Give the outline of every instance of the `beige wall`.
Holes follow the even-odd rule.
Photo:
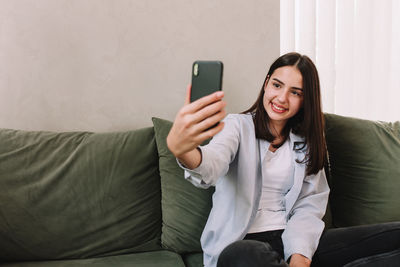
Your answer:
[[[132,129],[151,125],[151,117],[156,116],[172,120],[183,102],[186,86],[190,81],[190,71],[192,62],[197,59],[216,59],[224,61],[224,89],[229,112],[239,112],[248,107],[255,100],[269,65],[279,54],[279,0],[221,0],[217,1],[179,0],[158,0],[152,1],[128,0],[1,0],[0,5],[0,128],[16,128],[20,129],[70,131],[74,130],[109,131]]]

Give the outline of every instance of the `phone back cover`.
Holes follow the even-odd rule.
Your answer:
[[[219,61],[197,61],[193,63],[192,70],[192,81],[191,98],[191,102],[219,90],[222,90],[222,81],[223,67],[223,63]],[[194,68],[195,64],[198,64],[198,70],[197,77],[194,73]]]

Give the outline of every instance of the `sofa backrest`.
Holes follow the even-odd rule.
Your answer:
[[[183,178],[183,171],[178,166],[174,157],[168,150],[165,140],[172,122],[153,117],[154,127],[120,133],[59,133],[0,130],[0,261],[84,258],[153,250],[164,248],[181,253],[201,252],[200,237],[212,204],[213,187],[207,190],[196,188]],[[330,203],[332,214],[327,213],[326,221],[337,227],[400,220],[399,192],[400,188],[400,123],[383,123],[326,114],[326,137],[330,160],[329,182],[331,187]]]
[[[330,206],[332,214],[332,222],[335,227],[341,227],[395,221],[400,221],[400,122],[393,123],[365,120],[329,114],[325,114],[326,124],[326,138],[330,161],[330,176],[328,180],[331,186],[330,201]]]
[[[62,133],[17,131],[4,129],[0,130],[0,261],[44,260],[94,257],[160,249],[161,232],[160,179],[158,171],[158,159],[153,127],[139,130],[115,133],[92,133],[84,132]]]

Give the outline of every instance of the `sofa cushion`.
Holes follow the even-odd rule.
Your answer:
[[[161,226],[160,185],[158,170],[158,160],[153,127],[134,131],[114,133],[99,133],[77,132],[69,133],[33,132],[1,129],[0,134],[0,240],[1,247],[0,261],[45,260],[75,258],[84,258],[160,249]]]
[[[325,114],[326,124],[326,137],[330,160],[331,170],[331,176],[329,180],[331,188],[330,201],[333,223],[337,227],[394,221],[400,220],[399,194],[400,190],[400,122],[391,123],[365,120],[329,114]]]
[[[114,256],[96,258],[86,259],[71,260],[49,261],[30,262],[6,263],[1,266],[8,267],[69,267],[82,266],[105,267],[113,266],[114,267],[129,267],[133,266],[148,267],[186,267],[179,254],[169,251],[154,251],[152,252],[148,252],[131,254]]]
[[[187,267],[202,267],[204,266],[203,261],[203,253],[188,253],[190,254],[186,254],[182,255],[182,257],[186,266]]]
[[[161,202],[162,210],[162,230],[161,241],[164,248],[170,249],[180,253],[191,252],[201,252],[200,237],[210,211],[212,203],[212,195],[215,188],[211,188],[206,190],[197,188],[189,182],[184,179],[184,172],[177,164],[176,159],[167,148],[166,139],[173,122],[157,118],[153,118],[156,139],[159,156],[159,167],[161,179],[161,191],[162,198]]]

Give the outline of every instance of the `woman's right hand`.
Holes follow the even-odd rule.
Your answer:
[[[223,129],[224,123],[220,121],[226,116],[225,108],[226,104],[222,99],[224,95],[223,91],[219,91],[190,103],[191,84],[187,89],[184,106],[178,111],[172,127],[167,137],[167,145],[170,151],[189,168],[194,166],[197,167],[201,161],[201,154],[200,156],[200,162],[186,162],[191,159],[190,154],[197,153],[201,153],[196,148],[206,140],[212,137]],[[209,128],[218,123],[221,122],[213,128]]]

